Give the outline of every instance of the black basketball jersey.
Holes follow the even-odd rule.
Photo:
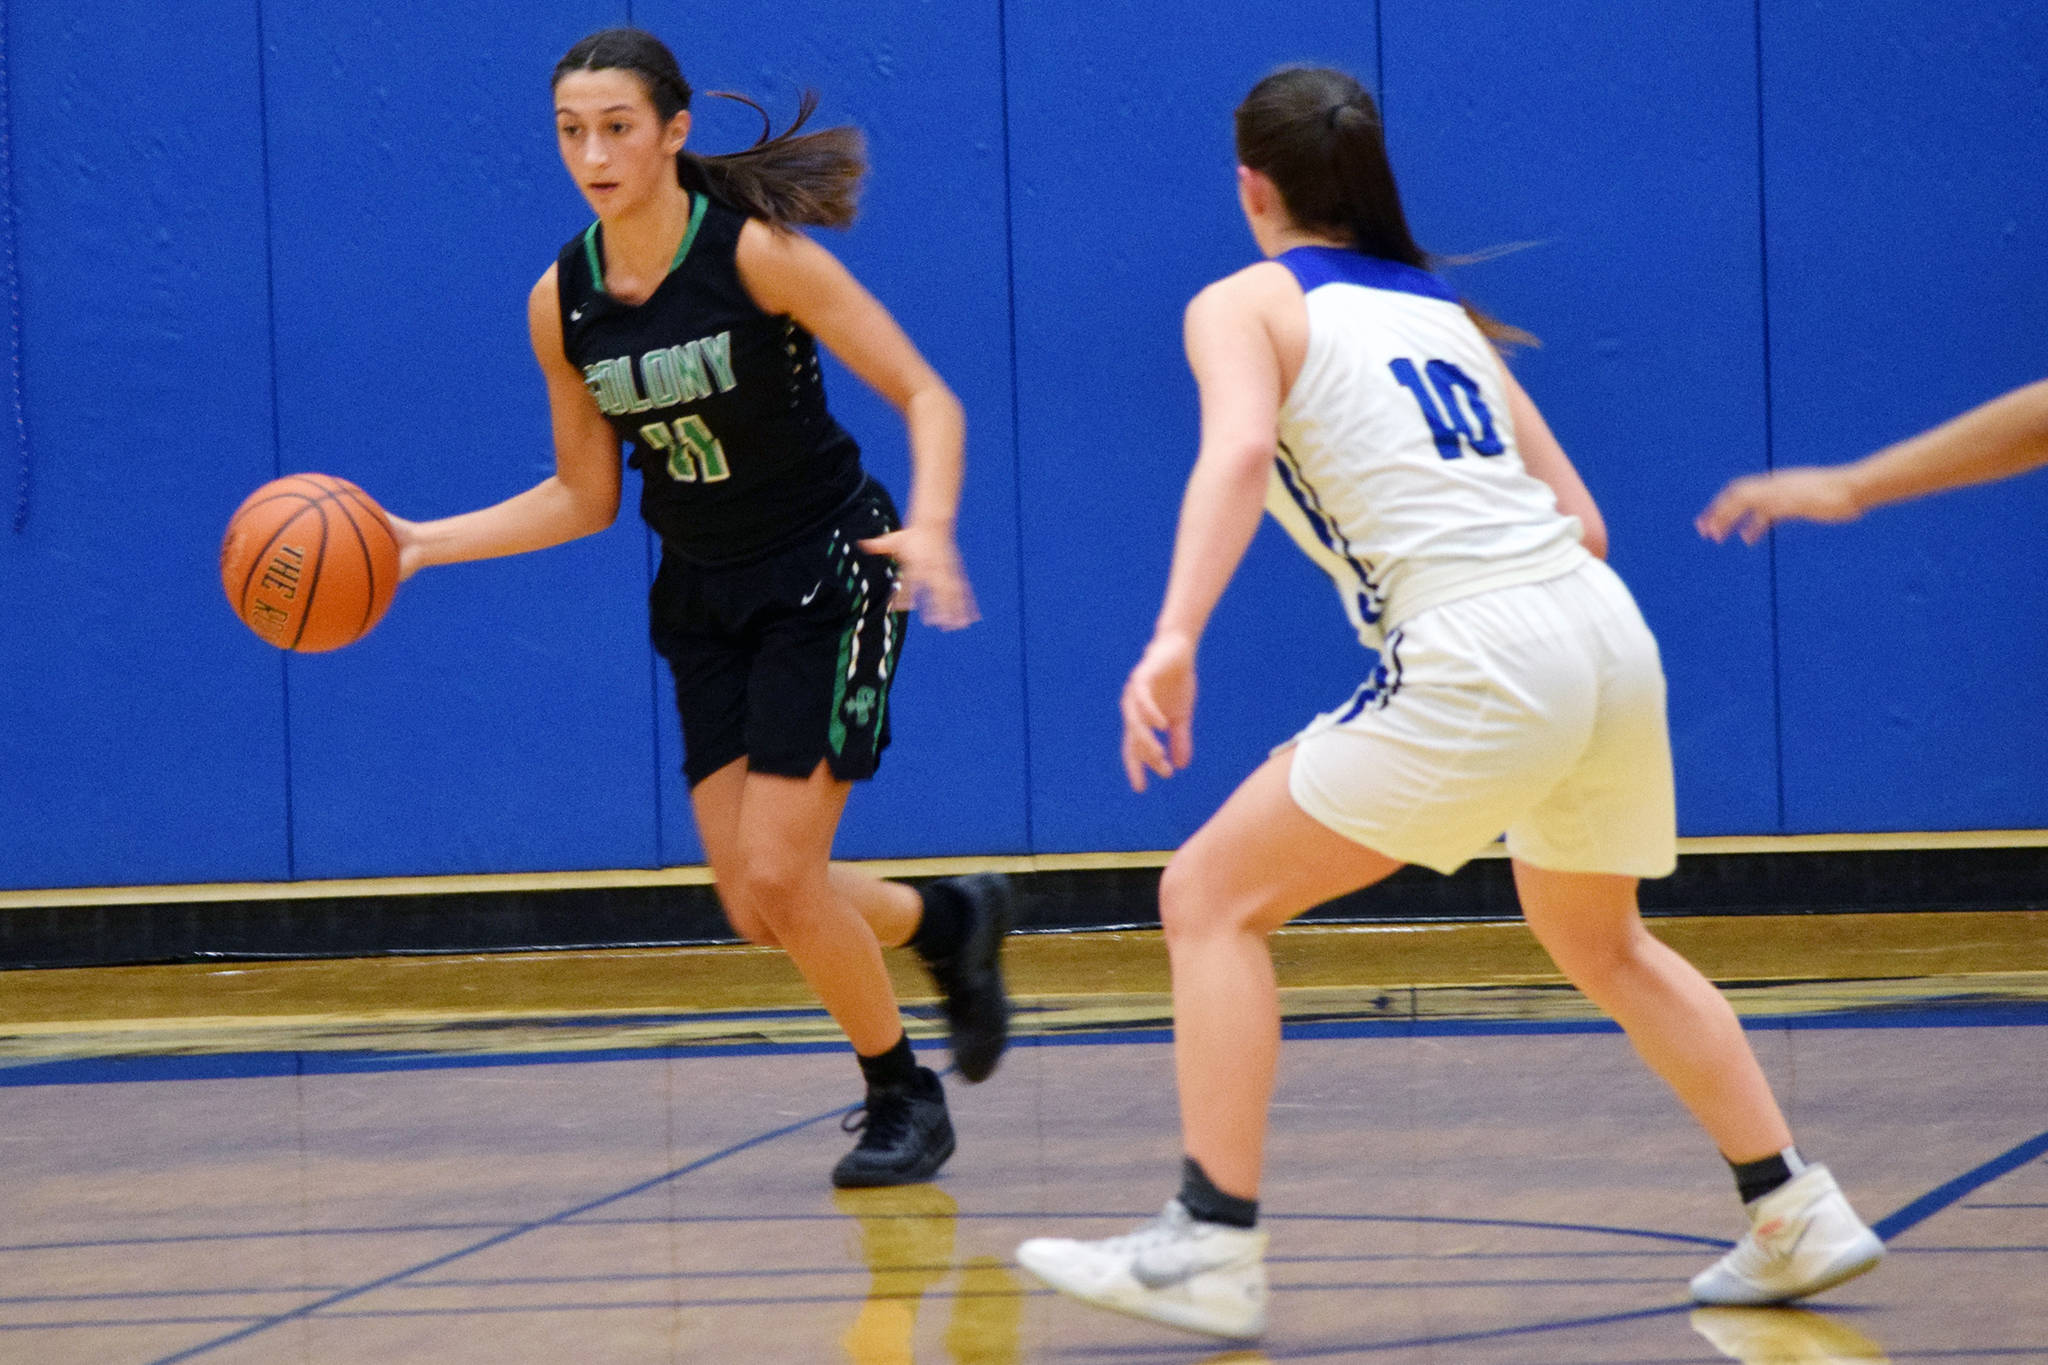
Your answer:
[[[562,249],[556,265],[564,349],[643,476],[640,512],[671,551],[692,562],[715,565],[749,559],[818,528],[848,503],[864,483],[857,444],[827,411],[814,338],[787,316],[769,315],[753,302],[739,276],[735,253],[745,214],[693,189],[691,217],[672,269],[644,303],[630,306],[604,292],[602,227],[596,222]]]

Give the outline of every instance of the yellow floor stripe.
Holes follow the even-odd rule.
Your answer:
[[[0,1064],[105,1056],[137,1057],[262,1052],[404,1052],[450,1056],[581,1052],[709,1045],[844,1043],[843,1035],[820,1009],[784,1011],[643,1013],[623,1012],[558,1017],[407,1015],[360,1021],[318,1016],[261,1018],[228,1017],[27,1025],[0,1029]],[[1602,1015],[1586,998],[1565,987],[1398,986],[1282,989],[1282,1013],[1290,1021],[1591,1021]],[[1758,1021],[1930,1004],[1977,1005],[2048,1002],[2048,972],[2018,972],[1864,981],[1790,982],[1725,987],[1736,1009],[1755,1026]],[[1171,996],[1163,992],[1126,995],[1033,996],[1020,998],[1013,1028],[1018,1037],[1171,1025]],[[905,1028],[915,1040],[940,1040],[944,1027],[928,1007],[908,1014]]]
[[[744,1039],[837,1038],[786,957],[775,949],[719,947],[52,970],[8,973],[0,981],[0,1056],[23,1058],[101,1053],[246,1050],[272,1047],[539,1050]],[[1742,1000],[1769,998],[1772,1011],[1807,1011],[1931,997],[2048,999],[2048,911],[1660,919],[1651,928]],[[1590,1015],[1520,924],[1295,926],[1273,936],[1276,967],[1291,1017],[1586,1017]],[[1158,931],[1016,935],[1006,949],[1006,967],[1024,1030],[1057,1030],[1168,1019],[1170,988],[1164,947]],[[908,952],[887,954],[900,997],[916,1007],[931,1004],[931,983]],[[797,1014],[784,1020],[708,1016],[779,1009]],[[938,1026],[920,1018],[912,1031],[930,1037]]]

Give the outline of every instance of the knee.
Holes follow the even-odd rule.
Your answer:
[[[1234,904],[1233,898],[1218,891],[1218,879],[1204,873],[1200,858],[1184,849],[1176,853],[1162,872],[1159,889],[1160,920],[1169,946],[1210,936],[1244,931],[1255,914],[1256,906]]]
[[[802,913],[806,892],[816,870],[803,868],[788,858],[764,851],[742,851],[728,875],[721,882],[721,894],[735,928],[751,942],[774,947],[783,941],[792,916]]]
[[[1574,986],[1596,1000],[1624,989],[1643,969],[1646,955],[1654,942],[1639,924],[1615,933],[1551,948],[1551,955],[1561,971]]]
[[[730,859],[714,866],[714,888],[728,924],[741,939],[756,946],[780,947],[779,938],[750,899],[736,867]]]

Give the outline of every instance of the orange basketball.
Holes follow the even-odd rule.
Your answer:
[[[264,641],[281,648],[307,653],[334,650],[360,639],[379,621],[392,602],[398,583],[398,542],[386,514],[365,492],[346,480],[322,474],[296,474],[267,483],[249,496],[231,517],[222,543],[220,562],[224,590],[237,615]]]

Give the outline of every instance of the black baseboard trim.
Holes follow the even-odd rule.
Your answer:
[[[668,946],[734,941],[709,885],[644,885],[243,900],[201,900],[91,906],[17,906],[0,909],[0,969]],[[1672,877],[1642,885],[1646,915],[1739,915],[1948,910],[2048,909],[2048,846],[1688,854]],[[1303,917],[1316,922],[1454,922],[1517,918],[1510,866],[1503,858],[1478,859],[1450,877],[1411,867],[1373,887],[1336,899]],[[1070,931],[1157,925],[1157,868],[1126,867],[1018,873],[1021,930]]]

